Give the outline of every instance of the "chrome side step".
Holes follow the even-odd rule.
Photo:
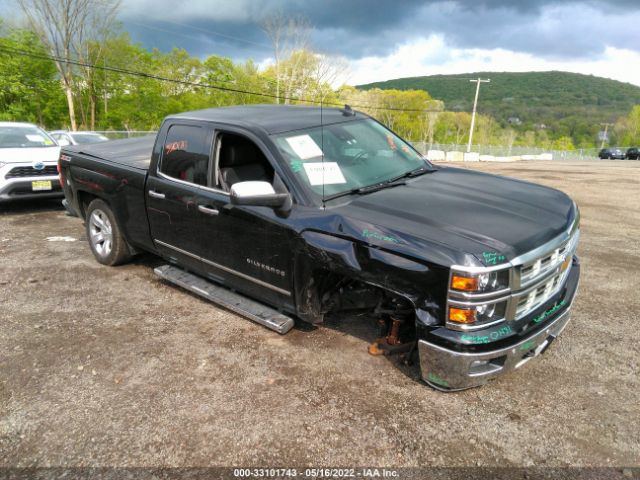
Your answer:
[[[294,325],[294,319],[272,308],[250,299],[198,276],[171,265],[164,265],[154,269],[155,273],[165,280],[188,290],[202,297],[281,334],[287,333]]]

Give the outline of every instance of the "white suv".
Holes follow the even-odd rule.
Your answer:
[[[61,197],[63,196],[57,173],[57,163],[61,149],[52,138],[44,131],[35,125],[27,123],[9,122],[0,122],[0,202],[23,199]]]

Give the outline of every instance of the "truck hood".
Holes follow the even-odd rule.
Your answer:
[[[0,162],[5,163],[23,163],[46,162],[57,162],[60,152],[60,147],[56,146],[52,146],[50,147],[24,148],[0,148]]]
[[[565,194],[557,190],[524,181],[457,168],[441,168],[436,171],[409,181],[403,185],[360,196],[352,196],[347,204],[337,207],[335,211],[341,219],[340,232],[382,248],[397,251],[438,263],[454,263],[464,265],[491,265],[508,261],[543,244],[569,229],[576,215],[573,201]]]

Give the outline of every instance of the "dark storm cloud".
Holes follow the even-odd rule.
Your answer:
[[[545,58],[589,58],[601,54],[607,46],[640,50],[640,0],[588,0],[568,2],[553,0],[527,1],[487,0],[463,1],[430,1],[407,0],[401,1],[341,0],[307,1],[301,0],[236,0],[232,3],[220,2],[214,6],[210,0],[192,0],[177,10],[170,0],[130,0],[123,3],[121,18],[132,36],[147,46],[155,46],[164,50],[179,45],[195,55],[214,53],[238,59],[247,58],[261,60],[270,56],[269,41],[256,24],[265,16],[277,11],[293,15],[303,15],[314,25],[313,44],[320,50],[354,59],[366,56],[385,56],[402,44],[417,38],[437,34],[443,36],[447,45],[462,48],[498,48],[529,53]],[[155,15],[163,11],[173,12],[168,16]],[[189,27],[178,26],[175,22],[181,23]]]
[[[257,24],[268,15],[281,12],[287,15],[302,16],[308,19],[314,27],[313,36],[313,45],[324,51],[341,54],[351,57],[390,52],[399,40],[397,32],[392,31],[421,10],[425,1],[407,0],[400,2],[372,2],[368,0],[327,0],[320,2],[312,2],[296,0],[274,0],[261,3],[264,8],[256,8],[255,3],[247,2],[245,17],[228,19],[212,10],[210,15],[195,14],[199,9],[190,3],[195,15],[189,17],[190,6],[176,21],[175,16],[162,18],[142,16],[136,13],[128,14],[126,1],[122,10],[122,18],[126,29],[145,44],[162,45],[180,44],[193,53],[206,50],[213,45],[222,50],[222,54],[237,57],[263,58],[271,54],[269,40]],[[205,31],[217,32],[208,36],[208,45],[190,38]],[[178,27],[175,22],[187,24],[197,28],[191,29]]]

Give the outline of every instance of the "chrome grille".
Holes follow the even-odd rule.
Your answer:
[[[38,170],[30,166],[26,166],[16,167],[12,168],[5,176],[5,178],[33,177],[42,176],[53,176],[57,175],[57,169],[56,165],[50,165],[43,168],[45,169]]]
[[[529,292],[519,297],[516,308],[515,319],[518,319],[524,316],[529,312],[536,308],[554,295],[562,284],[562,282],[565,271],[552,277]]]
[[[551,271],[563,262],[567,253],[578,236],[574,233],[566,242],[558,247],[534,260],[524,264],[519,267],[520,288],[527,286],[542,278]]]
[[[510,269],[511,279],[509,288],[489,293],[469,293],[456,291],[450,289],[447,301],[447,313],[449,307],[468,308],[479,305],[507,302],[504,318],[491,323],[498,323],[506,321],[515,321],[529,314],[552,297],[563,287],[571,269],[572,261],[580,237],[579,224],[577,220],[573,227],[567,232],[546,244],[515,259],[503,266],[495,267],[470,267],[471,272]],[[469,331],[486,328],[487,324],[458,325],[447,321],[446,326],[456,330]],[[455,266],[451,270],[465,272],[465,267]]]

